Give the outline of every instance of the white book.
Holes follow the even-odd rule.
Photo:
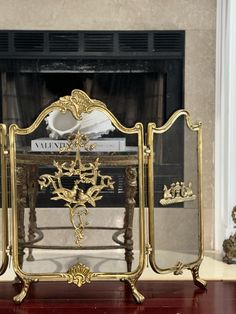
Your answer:
[[[101,138],[99,139],[91,140],[90,139],[89,144],[94,144],[95,146],[93,150],[95,152],[118,152],[125,151],[126,149],[126,139],[124,138]],[[59,150],[67,145],[68,141],[66,140],[56,140],[49,138],[37,138],[39,139],[31,140],[31,151],[36,152],[59,152]],[[85,149],[81,147],[80,151],[85,151]]]

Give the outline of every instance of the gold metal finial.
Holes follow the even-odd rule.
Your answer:
[[[191,201],[196,199],[196,195],[193,194],[192,188],[192,184],[190,181],[187,187],[184,182],[177,182],[171,184],[169,190],[165,184],[163,190],[164,191],[163,196],[163,197],[160,201],[160,202],[163,206],[165,205],[183,202],[187,201]]]
[[[100,173],[99,166],[101,165],[98,158],[92,163],[83,163],[81,159],[80,152],[81,147],[87,148],[88,150],[92,150],[92,145],[89,145],[89,140],[85,135],[78,133],[70,137],[68,145],[60,151],[69,151],[77,149],[76,155],[76,159],[69,162],[58,163],[54,160],[53,164],[56,169],[54,175],[48,174],[41,175],[38,180],[41,189],[45,188],[51,185],[53,189],[51,200],[65,200],[65,206],[69,207],[70,211],[70,220],[75,230],[76,244],[80,245],[81,241],[84,237],[84,231],[85,227],[88,223],[85,218],[88,213],[87,205],[96,206],[96,201],[102,199],[102,195],[99,195],[102,190],[106,188],[110,189],[114,189],[114,182],[111,177]],[[62,183],[62,178],[76,176],[72,189],[65,188]]]

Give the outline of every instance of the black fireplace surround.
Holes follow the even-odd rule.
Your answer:
[[[119,120],[126,126],[131,127],[138,121],[142,122],[146,128],[148,122],[155,122],[159,126],[163,125],[174,111],[184,107],[183,91],[185,31],[180,31],[0,31],[0,122],[7,124],[16,123],[23,127],[30,125],[42,109],[61,96],[70,94],[73,89],[78,88],[84,90],[91,97],[103,101]],[[122,188],[119,188],[118,196],[114,195],[114,202],[119,206]],[[181,153],[179,160],[180,166],[178,171],[182,172],[183,157]],[[166,169],[162,175],[175,177],[177,173],[168,173]],[[41,202],[38,206],[44,206],[49,200]],[[115,176],[119,176],[119,171],[116,170]],[[176,139],[177,143],[181,139]]]

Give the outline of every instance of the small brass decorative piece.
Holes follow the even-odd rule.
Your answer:
[[[74,150],[76,147],[76,159],[71,161],[70,163],[65,162],[61,163],[54,161],[53,164],[57,171],[55,171],[54,175],[44,174],[40,176],[38,182],[40,185],[41,189],[45,188],[51,185],[53,189],[51,200],[65,200],[65,206],[69,207],[70,213],[70,220],[75,230],[76,244],[79,245],[84,237],[84,231],[85,227],[88,223],[84,217],[88,214],[87,203],[94,207],[96,206],[96,201],[100,200],[103,197],[99,193],[105,188],[114,189],[114,182],[110,176],[101,175],[99,168],[100,165],[98,157],[93,163],[83,163],[80,154],[80,148],[83,147],[87,150],[92,150],[94,145],[89,145],[89,140],[85,135],[78,133],[70,136],[68,140],[69,142],[67,146],[59,151],[61,152]],[[76,178],[72,189],[65,188],[62,183],[62,178],[75,176]]]
[[[183,274],[184,264],[183,263],[179,261],[176,265],[175,268],[174,273],[173,271],[174,275],[182,275]]]
[[[105,104],[98,100],[94,100],[90,99],[88,95],[82,91],[80,90],[76,90],[76,89],[72,91],[71,95],[64,96],[59,98],[59,100],[55,102],[50,106],[54,108],[57,107],[63,112],[67,112],[65,111],[70,110],[74,117],[75,117],[80,120],[81,118],[82,120],[82,114],[85,113],[91,112],[91,108],[95,105],[95,101],[99,107],[106,108]]]
[[[20,293],[13,297],[14,302],[18,304],[20,304],[25,297],[27,293],[32,282],[37,282],[38,280],[39,279],[25,278],[21,278],[22,282],[23,282],[23,286],[20,292]]]
[[[91,278],[95,276],[95,273],[91,272],[90,271],[89,267],[86,266],[86,265],[79,263],[69,268],[67,274],[61,274],[62,277],[67,279],[68,283],[73,283],[79,287],[86,283],[90,283],[91,282]]]
[[[223,257],[223,261],[226,263],[231,264],[236,257],[236,231],[233,236],[231,234],[229,238],[224,240],[223,243],[223,251],[225,252],[225,256]],[[235,224],[234,228],[236,228],[236,206],[235,206],[232,211],[232,212],[231,216],[233,221]]]
[[[163,190],[164,192],[163,197],[160,201],[160,202],[163,206],[171,204],[183,202],[187,201],[191,201],[196,199],[196,195],[194,195],[191,186],[192,188],[192,184],[190,181],[187,187],[184,182],[177,182],[171,184],[169,190],[165,184]]]

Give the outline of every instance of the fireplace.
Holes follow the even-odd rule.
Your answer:
[[[49,31],[0,31],[0,55],[1,87],[0,107],[1,121],[6,124],[16,123],[23,127],[30,125],[41,111],[45,107],[61,96],[69,95],[73,89],[83,89],[90,97],[103,101],[123,125],[130,127],[139,121],[143,123],[146,131],[147,122],[154,122],[159,126],[163,125],[175,110],[183,108],[184,31],[154,31],[92,32],[67,31],[63,32]],[[171,152],[165,156],[160,176],[164,177],[168,176],[175,177],[182,171],[183,154],[180,150],[177,166],[171,167]],[[130,147],[135,144],[131,139],[127,137],[127,143]],[[176,136],[175,143],[181,145],[181,139]],[[47,135],[46,129],[43,134],[38,134],[39,138]],[[28,146],[30,142],[22,143],[17,145]],[[47,201],[43,202],[38,206],[45,206]],[[119,171],[113,175],[119,177]],[[116,201],[119,207],[119,201],[120,195]],[[160,191],[160,186],[155,188]]]

